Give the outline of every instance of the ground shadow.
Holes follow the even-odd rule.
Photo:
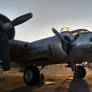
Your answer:
[[[52,91],[57,92],[90,92],[89,86],[88,85],[84,79],[79,80],[81,79],[65,79],[58,87],[54,88],[54,90]],[[32,87],[27,87],[27,86],[15,89],[11,91],[8,92],[34,92],[35,90],[36,89],[41,87],[45,84],[39,84],[39,85]],[[65,85],[70,85],[66,87]]]
[[[29,86],[26,86],[14,89],[8,92],[31,92],[35,90],[37,88],[39,88],[45,84],[41,83],[33,87]]]
[[[84,79],[73,79],[70,84],[69,89],[67,92],[90,92],[90,90],[88,85]]]
[[[54,92],[90,92],[89,86],[88,85],[84,79],[66,79],[57,87],[56,87]],[[69,88],[68,86],[69,83]]]

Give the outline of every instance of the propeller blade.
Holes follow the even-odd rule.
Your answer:
[[[13,26],[16,26],[23,23],[33,17],[33,14],[32,13],[29,13],[25,14],[15,19],[11,22]]]
[[[72,69],[72,71],[76,70],[74,68],[74,64],[72,55],[72,51],[70,50],[68,55],[69,59],[69,63]]]
[[[74,38],[71,42],[73,43],[78,39],[79,35],[79,33],[77,33],[77,36],[76,34]]]
[[[61,37],[59,32],[54,28],[52,28],[52,31],[59,39],[61,42],[63,40],[62,37]]]
[[[60,41],[64,41],[66,43],[71,43],[69,41],[65,40],[63,36],[61,36],[59,32],[54,28],[52,28],[53,33],[58,37]]]
[[[10,59],[9,46],[9,40],[7,35],[6,32],[5,33],[2,29],[0,32],[0,64],[2,67],[4,71],[9,71],[10,69]]]

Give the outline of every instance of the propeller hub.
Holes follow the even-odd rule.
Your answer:
[[[13,40],[15,36],[15,30],[11,23],[11,20],[7,17],[1,14],[0,15],[0,30],[2,30],[6,32],[8,36],[8,37],[9,40]]]
[[[7,22],[8,23],[3,24],[3,29],[6,30],[10,30],[14,27],[13,26],[12,24]]]

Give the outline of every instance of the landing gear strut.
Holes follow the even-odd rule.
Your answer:
[[[85,77],[86,75],[86,69],[82,66],[77,66],[73,77],[75,79],[81,79]]]

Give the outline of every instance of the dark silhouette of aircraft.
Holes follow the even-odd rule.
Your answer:
[[[54,28],[52,28],[52,30],[55,35],[47,38],[36,41],[31,43],[17,40],[14,40],[15,34],[15,29],[14,27],[18,25],[23,23],[33,17],[32,13],[27,13],[29,14],[25,14],[11,21],[10,19],[5,16],[1,14],[0,15],[0,64],[2,67],[5,73],[6,73],[10,70],[10,66],[11,62],[10,61],[14,62],[18,64],[24,68],[26,68],[24,72],[24,80],[27,85],[31,85],[32,86],[36,85],[39,81],[41,76],[40,72],[46,65],[57,64],[68,63],[68,66],[71,67],[72,70],[74,74],[73,78],[81,79],[86,76],[86,71],[84,67],[84,66],[75,65],[79,63],[79,64],[86,61],[91,62],[92,60],[92,33],[85,29],[79,29],[71,31],[61,31],[60,33]],[[41,67],[40,71],[37,66],[41,66]]]

